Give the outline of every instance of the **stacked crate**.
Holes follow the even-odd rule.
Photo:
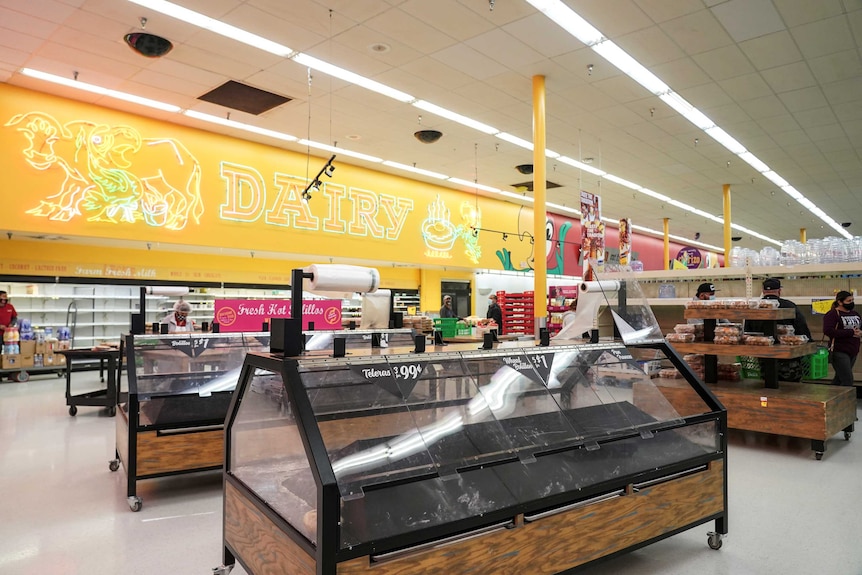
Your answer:
[[[534,292],[530,291],[519,293],[511,293],[503,291],[498,291],[496,293],[503,317],[503,333],[508,335],[511,334],[533,334],[535,330],[534,301]]]

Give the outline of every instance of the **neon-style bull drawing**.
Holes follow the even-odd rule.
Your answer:
[[[134,223],[142,221],[149,225],[174,230],[184,229],[190,219],[199,224],[204,208],[200,193],[201,169],[198,161],[180,141],[170,138],[143,138],[137,130],[128,126],[112,126],[81,120],[61,124],[52,116],[39,112],[14,115],[5,125],[16,128],[28,141],[28,146],[21,152],[32,167],[41,171],[62,170],[63,180],[58,191],[44,199],[26,213],[56,221],[69,221],[78,216],[85,216],[89,222]]]

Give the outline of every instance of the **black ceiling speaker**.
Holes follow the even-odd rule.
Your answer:
[[[125,35],[124,40],[130,47],[138,53],[146,57],[155,58],[163,56],[173,48],[173,44],[168,40],[162,37],[144,32],[133,32]]]
[[[533,164],[522,164],[515,167],[518,172],[522,174],[527,175],[532,174],[534,169]]]
[[[438,141],[442,136],[442,132],[435,130],[421,130],[414,133],[415,138],[423,143],[428,144],[434,143]]]

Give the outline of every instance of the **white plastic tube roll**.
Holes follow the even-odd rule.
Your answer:
[[[146,293],[152,295],[158,295],[176,297],[185,295],[189,293],[189,288],[181,286],[150,286],[146,288]]]
[[[376,291],[380,284],[380,277],[377,269],[359,266],[332,264],[313,264],[305,268],[305,272],[313,274],[307,287],[308,291],[351,292],[369,293]]]
[[[613,280],[604,280],[602,281],[593,281],[583,282],[580,287],[580,291],[585,293],[592,292],[609,292],[614,293],[618,291],[620,287],[619,281]]]

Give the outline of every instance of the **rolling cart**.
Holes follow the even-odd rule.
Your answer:
[[[56,354],[63,354],[66,358],[66,404],[69,408],[70,417],[77,415],[77,406],[95,406],[107,408],[109,416],[114,416],[118,402],[117,385],[116,381],[117,365],[120,354],[119,349],[102,350],[80,349],[55,351]],[[107,369],[107,384],[105,388],[76,395],[72,395],[71,384],[71,379],[74,361],[86,361],[96,360],[100,361],[100,371]],[[101,380],[104,384],[104,376]]]

